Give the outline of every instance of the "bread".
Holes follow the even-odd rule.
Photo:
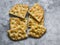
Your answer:
[[[30,29],[29,33],[28,34],[29,36],[37,38],[41,37],[46,31],[46,29],[43,25],[39,25],[37,26],[36,26]]]
[[[10,39],[15,40],[19,40],[27,38],[27,35],[25,31],[20,29],[12,29],[7,31],[10,38]]]
[[[15,5],[10,9],[9,14],[11,14],[18,17],[22,18],[26,18],[25,17],[28,10],[28,5],[24,4],[17,4]]]
[[[10,29],[14,29],[19,28],[22,30],[26,30],[27,28],[27,20],[26,19],[22,19],[14,17],[10,17]]]
[[[35,3],[34,6],[31,7],[28,12],[29,12],[31,16],[37,20],[39,23],[43,17],[44,13],[44,11],[42,7],[43,6],[41,6],[37,3]]]

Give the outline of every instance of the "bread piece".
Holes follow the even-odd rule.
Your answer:
[[[15,5],[10,9],[9,14],[11,14],[15,16],[17,16],[21,18],[25,18],[26,14],[28,10],[28,5],[24,4],[17,4]]]
[[[27,28],[27,20],[26,19],[22,19],[14,17],[11,17],[10,20],[10,29],[14,29],[19,28],[22,30],[26,30]]]
[[[25,31],[17,29],[12,29],[7,31],[10,38],[10,39],[15,40],[19,40],[27,38],[27,35]]]
[[[29,12],[31,16],[37,20],[39,23],[43,17],[44,13],[44,11],[42,7],[43,6],[38,5],[40,4],[35,3],[34,6],[31,7],[28,12]]]
[[[9,19],[10,23],[10,29],[14,29],[15,28],[19,25],[20,25],[20,19],[15,17],[10,17],[10,21]]]
[[[29,16],[28,25],[28,27],[30,27],[38,25],[44,25],[44,15],[43,17],[41,21],[42,22],[38,22],[31,16]]]
[[[42,36],[46,31],[46,29],[43,25],[39,25],[37,26],[36,26],[30,29],[30,30],[28,35],[32,37],[38,38]]]

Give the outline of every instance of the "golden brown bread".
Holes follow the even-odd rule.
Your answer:
[[[17,16],[21,18],[25,18],[26,14],[28,10],[28,5],[24,4],[17,4],[15,5],[10,9],[9,14],[11,14],[15,16]]]
[[[30,30],[28,35],[32,37],[38,38],[42,36],[46,31],[46,29],[43,25],[39,25],[37,26],[36,26],[30,29]]]
[[[10,39],[15,40],[19,40],[27,38],[27,35],[25,31],[17,29],[12,29],[7,31],[10,38]]]
[[[23,30],[26,30],[27,28],[27,20],[26,19],[22,19],[14,17],[10,17],[10,29],[14,29],[19,28]]]
[[[31,7],[28,12],[29,12],[31,16],[37,20],[39,23],[43,17],[44,13],[44,11],[42,7],[37,3],[35,3],[34,6]]]

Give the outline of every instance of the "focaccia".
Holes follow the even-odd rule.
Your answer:
[[[28,23],[28,27],[30,27],[38,25],[44,25],[44,15],[43,18],[41,20],[41,22],[37,22],[32,16],[29,16]]]
[[[9,14],[11,14],[15,16],[17,16],[21,18],[25,18],[26,14],[28,10],[28,5],[24,4],[17,4],[15,5],[10,9]]]
[[[38,38],[42,36],[46,31],[46,29],[43,25],[39,25],[37,26],[36,26],[30,29],[30,30],[28,35],[32,37]]]
[[[12,29],[7,31],[10,38],[10,39],[15,40],[19,40],[27,38],[27,35],[25,31],[20,29]]]
[[[22,30],[26,30],[27,28],[27,20],[26,19],[22,19],[14,17],[11,17],[10,20],[10,29],[14,29],[19,28]]]
[[[28,12],[29,12],[31,16],[37,20],[39,23],[43,17],[44,13],[44,11],[42,7],[43,6],[38,5],[40,4],[35,3],[34,6],[31,7]]]

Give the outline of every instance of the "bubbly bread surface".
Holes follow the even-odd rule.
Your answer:
[[[10,29],[7,31],[8,35],[10,37],[10,39],[17,41],[16,40],[21,40],[27,38],[29,35],[30,37],[38,38],[43,36],[46,31],[46,28],[44,27],[44,10],[43,10],[42,6],[39,5],[38,3],[36,3],[28,10],[28,5],[25,4],[17,4],[13,6],[9,11],[9,14],[13,15],[13,17],[10,17],[9,24],[10,24]],[[29,31],[26,30],[29,29]],[[26,15],[27,13],[28,15]],[[25,16],[27,16],[26,18]],[[27,12],[28,12],[28,13]],[[29,14],[28,13],[29,13]],[[29,28],[30,27],[30,28]],[[28,32],[28,33],[27,33]]]
[[[14,17],[11,17],[10,20],[10,29],[14,29],[19,28],[22,30],[26,30],[27,28],[27,20],[26,19],[22,19]]]
[[[25,31],[17,29],[10,29],[12,30],[8,30],[8,34],[10,38],[10,39],[15,40],[19,40],[27,38],[27,35]]]
[[[29,34],[28,35],[32,37],[38,38],[42,36],[46,31],[46,28],[44,26],[40,25],[36,26],[30,29]]]
[[[28,12],[29,12],[32,17],[33,15],[33,19],[34,17],[39,23],[43,17],[44,13],[44,10],[43,9],[39,4],[35,3],[34,6],[31,7]]]
[[[29,16],[28,23],[28,27],[30,27],[38,25],[44,25],[44,15],[43,18],[41,20],[41,22],[37,22],[32,16]]]
[[[14,5],[10,10],[9,13],[15,16],[17,16],[21,18],[25,18],[26,14],[28,10],[28,5],[24,4],[18,4]]]

